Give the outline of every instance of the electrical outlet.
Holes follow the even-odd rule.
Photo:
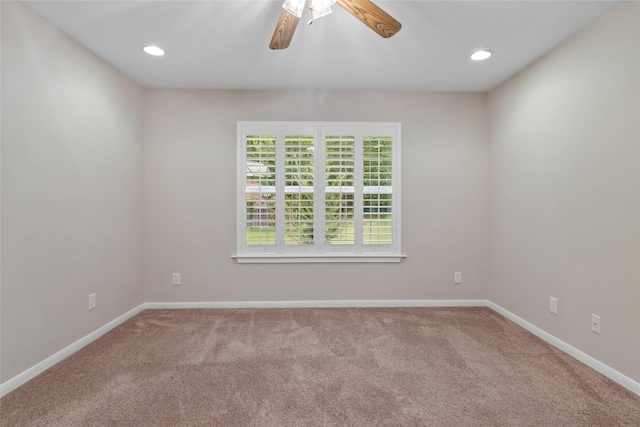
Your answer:
[[[92,310],[96,308],[96,293],[93,293],[89,295],[89,310]]]
[[[180,273],[173,273],[173,285],[177,285],[176,286],[181,284],[181,280]]]
[[[550,312],[557,315],[559,313],[557,312],[558,306],[557,308],[558,301],[556,298],[552,297],[550,297],[549,308]]]
[[[591,327],[593,331],[599,334],[600,334],[601,328],[600,330],[601,325],[601,321],[600,316],[593,314],[592,313],[591,320]]]
[[[454,275],[454,283],[457,284],[461,284],[462,282],[462,273],[460,272],[455,272]]]

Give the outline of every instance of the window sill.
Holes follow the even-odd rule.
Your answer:
[[[230,258],[237,260],[235,261],[240,264],[248,263],[398,263],[408,256],[402,254],[398,255],[384,254],[349,254],[303,255],[258,254],[255,255],[234,255]]]

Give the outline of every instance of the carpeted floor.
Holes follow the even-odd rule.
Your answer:
[[[487,308],[342,308],[334,309],[290,309],[146,310],[1,399],[1,426],[375,426],[640,426],[640,398]]]

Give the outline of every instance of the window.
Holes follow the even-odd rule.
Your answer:
[[[400,250],[400,123],[324,123],[282,122],[238,122],[238,251],[235,257],[239,262],[398,262],[402,257]]]

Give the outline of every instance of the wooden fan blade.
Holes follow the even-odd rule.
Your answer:
[[[337,4],[384,38],[388,38],[399,32],[402,26],[401,23],[388,14],[369,0],[337,0]]]
[[[272,49],[278,50],[287,48],[291,41],[300,18],[292,14],[283,8],[281,13],[274,32],[269,47]]]

